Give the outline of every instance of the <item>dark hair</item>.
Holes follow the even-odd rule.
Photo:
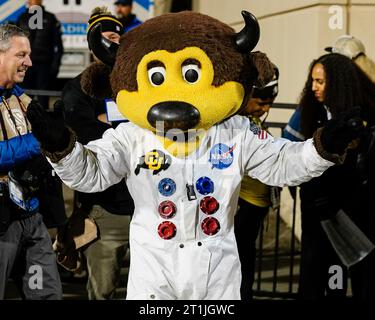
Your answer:
[[[114,5],[117,5],[130,6],[133,4],[133,0],[117,0],[119,1],[115,1]]]
[[[364,120],[374,119],[375,111],[375,86],[371,81],[352,60],[340,54],[332,53],[322,56],[311,63],[307,80],[300,99],[301,117],[301,130],[303,135],[307,138],[312,137],[313,133],[320,125],[318,120],[322,120],[325,114],[324,105],[328,108],[334,118],[341,113],[349,110],[355,106],[361,106],[361,115]],[[322,103],[317,100],[312,89],[312,70],[318,63],[322,64],[324,69],[326,78],[324,102]]]

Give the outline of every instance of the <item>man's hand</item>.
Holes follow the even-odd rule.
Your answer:
[[[356,139],[360,138],[361,134],[363,133],[364,127],[363,122],[360,117],[360,107],[356,107],[351,110],[342,114],[335,118],[330,120],[323,128],[321,133],[320,140],[322,146],[324,150],[329,153],[339,155],[343,155],[351,142]]]
[[[111,122],[107,120],[107,116],[106,113],[101,113],[103,114],[99,114],[97,117],[98,120],[104,123],[106,123],[110,125],[112,125],[112,123]]]
[[[47,112],[37,101],[32,101],[29,105],[27,111],[27,117],[32,127],[32,132],[41,145],[43,149],[49,152],[57,152],[62,151],[69,146],[69,132],[64,123],[63,105],[60,99],[54,104],[54,112]]]

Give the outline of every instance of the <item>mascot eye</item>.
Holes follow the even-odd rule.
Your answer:
[[[191,84],[195,83],[199,80],[201,72],[201,69],[195,64],[190,64],[182,67],[182,71],[183,77],[185,81]]]
[[[159,86],[164,82],[166,74],[166,69],[163,67],[154,67],[148,70],[148,75],[150,83],[154,86]]]

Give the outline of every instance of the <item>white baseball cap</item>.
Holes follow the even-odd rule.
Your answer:
[[[357,57],[357,56],[361,54],[365,54],[365,48],[362,42],[358,39],[353,36],[347,35],[343,35],[336,39],[336,40],[332,47],[326,47],[325,50],[329,52],[336,53],[338,53],[346,56],[351,59],[353,59]]]

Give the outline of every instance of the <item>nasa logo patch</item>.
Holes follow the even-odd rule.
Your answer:
[[[215,145],[214,145],[212,149],[210,151],[210,155],[209,162],[211,162],[213,168],[221,169],[225,169],[229,167],[233,162],[233,152],[236,146],[236,144],[235,144],[231,147],[230,147],[225,144],[219,143]]]

